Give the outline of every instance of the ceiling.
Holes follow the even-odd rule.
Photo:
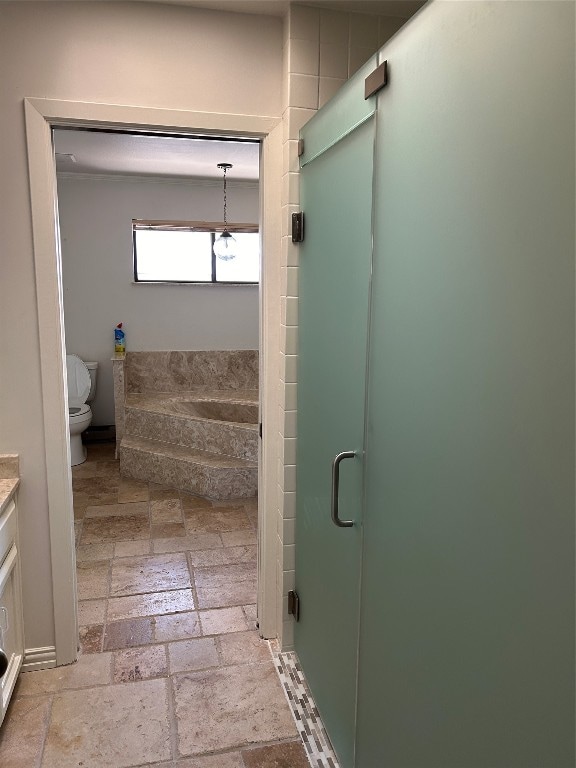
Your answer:
[[[214,140],[203,138],[177,137],[163,137],[148,135],[85,130],[55,129],[54,134],[54,145],[56,156],[56,168],[59,173],[69,173],[162,176],[167,177],[222,178],[222,171],[216,167],[218,163],[227,162],[233,165],[226,176],[232,181],[257,181],[259,176],[259,141]]]

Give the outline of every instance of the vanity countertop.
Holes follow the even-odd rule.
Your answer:
[[[20,482],[19,475],[19,458],[17,454],[0,454],[0,514],[2,513],[16,490]]]

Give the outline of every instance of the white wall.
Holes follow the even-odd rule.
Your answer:
[[[37,97],[211,112],[281,116],[282,23],[280,19],[237,14],[226,14],[177,6],[131,3],[0,2],[0,112],[2,116],[2,142],[0,146],[0,330],[0,451],[19,452],[21,469],[20,512],[26,648],[53,646],[54,639],[45,443],[42,424],[41,374],[23,98]]]
[[[258,349],[259,286],[139,284],[133,282],[131,219],[218,221],[222,219],[222,187],[220,182],[171,180],[136,177],[93,176],[66,174],[58,177],[58,195],[61,232],[66,350],[99,363],[97,394],[92,406],[94,426],[115,423],[112,378],[113,329],[118,322],[123,322],[128,349],[136,351],[161,350]],[[234,222],[259,223],[258,184],[228,183],[228,219]]]

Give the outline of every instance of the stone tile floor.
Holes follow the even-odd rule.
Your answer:
[[[79,662],[69,666],[22,674],[0,733],[0,767],[7,768],[131,768],[151,766],[158,768],[310,768],[274,666],[268,643],[260,639],[256,630],[256,537],[257,509],[255,500],[216,502],[147,483],[120,478],[113,445],[89,445],[88,461],[73,469],[74,506],[77,548],[80,648]]]

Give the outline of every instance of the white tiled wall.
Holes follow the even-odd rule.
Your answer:
[[[298,283],[299,247],[291,242],[291,213],[299,211],[299,166],[297,147],[300,129],[320,107],[324,105],[360,66],[405,23],[405,19],[326,10],[300,5],[292,5],[285,20],[283,62],[283,146],[281,308],[280,419],[280,454],[278,472],[278,516],[277,523],[278,541],[277,584],[281,598],[278,602],[283,614],[277,618],[281,647],[285,650],[293,646],[293,619],[287,614],[287,592],[294,587],[296,455],[297,370],[298,336]]]

